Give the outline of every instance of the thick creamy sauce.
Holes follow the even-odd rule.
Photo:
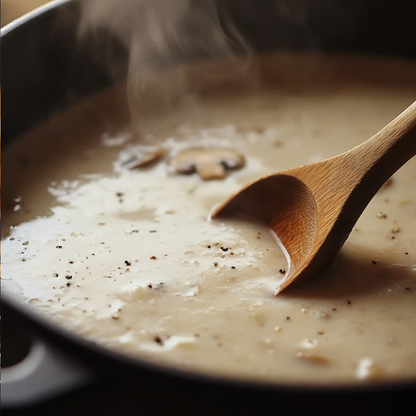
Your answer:
[[[256,87],[236,88],[190,100],[182,108],[141,121],[133,132],[119,90],[103,93],[50,120],[20,139],[3,153],[2,288],[25,300],[64,327],[108,347],[139,358],[221,376],[286,383],[312,384],[370,382],[416,378],[416,159],[404,166],[371,202],[328,271],[304,287],[291,289],[274,298],[272,294],[287,267],[285,257],[268,231],[252,224],[206,221],[211,208],[250,181],[267,173],[325,159],[360,144],[407,107],[416,98],[416,65],[412,63],[348,57],[273,56],[257,61],[264,82]],[[165,159],[145,169],[128,169],[123,162],[141,152],[164,147],[171,158],[177,151],[195,146],[236,148],[246,158],[245,168],[230,172],[224,180],[204,181],[196,174],[186,176],[170,172]]]

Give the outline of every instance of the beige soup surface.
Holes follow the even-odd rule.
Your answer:
[[[244,185],[262,175],[333,156],[365,141],[416,99],[416,67],[415,63],[343,56],[325,57],[275,55],[256,59],[258,80],[244,87],[217,88],[200,96],[191,94],[178,108],[137,118],[133,128],[120,89],[104,92],[57,116],[22,137],[3,153],[2,289],[25,300],[62,327],[130,356],[187,369],[227,377],[283,383],[321,384],[325,383],[352,384],[416,378],[416,159],[409,162],[376,194],[328,271],[310,283],[273,297],[273,292],[287,269],[286,259],[268,230],[248,223],[208,221],[209,210]]]

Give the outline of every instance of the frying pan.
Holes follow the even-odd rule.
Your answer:
[[[228,414],[257,409],[282,411],[286,414],[315,414],[331,409],[338,413],[361,413],[416,414],[416,381],[352,387],[311,387],[224,380],[137,360],[94,344],[54,324],[20,299],[2,291],[3,362],[15,363],[20,356],[25,358],[15,365],[2,369],[2,407],[7,408],[32,405],[66,393],[103,377],[110,377],[115,384],[121,379],[132,384],[146,414],[159,414],[167,409],[154,400],[162,390],[181,414]],[[126,79],[129,54],[110,32],[78,41],[77,30],[80,14],[79,1],[56,0],[2,28],[2,146],[6,147],[19,136],[57,111],[67,108],[88,95]],[[412,0],[393,1],[349,0],[281,0],[233,1],[220,1],[220,12],[231,16],[239,30],[257,52],[280,50],[303,50],[319,52],[351,52],[416,59],[416,2]],[[7,342],[13,339],[20,347],[10,351]],[[110,69],[103,63],[109,60],[116,62]],[[296,12],[300,7],[303,11],[301,20]],[[30,338],[21,337],[21,333],[30,333]]]

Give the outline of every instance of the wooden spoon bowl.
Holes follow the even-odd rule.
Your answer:
[[[265,224],[273,231],[281,242],[287,255],[289,266],[285,279],[275,291],[276,295],[295,281],[316,276],[331,262],[348,237],[354,225],[370,201],[384,183],[405,163],[416,154],[416,101],[394,120],[368,140],[359,146],[338,156],[320,162],[283,171],[263,177],[243,188],[215,210],[211,215],[212,219],[236,217]]]

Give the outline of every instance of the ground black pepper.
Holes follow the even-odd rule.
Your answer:
[[[154,339],[155,342],[160,345],[163,345],[163,340],[158,336],[157,335]]]

